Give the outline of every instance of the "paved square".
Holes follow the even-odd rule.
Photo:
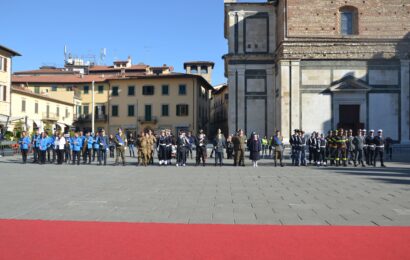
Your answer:
[[[18,157],[0,158],[0,219],[26,219],[137,222],[187,223],[260,224],[289,225],[329,225],[410,226],[410,164],[402,163],[388,163],[389,168],[334,168],[296,167],[274,168],[271,160],[262,160],[259,168],[245,167],[236,168],[231,166],[215,167],[211,164],[206,167],[136,167],[132,165],[114,167],[112,166],[101,167],[94,165],[70,166],[20,164]],[[127,158],[130,163],[135,163],[133,159]]]

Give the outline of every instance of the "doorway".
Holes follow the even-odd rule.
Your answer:
[[[342,128],[346,130],[352,129],[354,134],[356,133],[358,129],[362,129],[364,128],[364,124],[360,122],[360,105],[339,105],[339,120],[338,129]]]

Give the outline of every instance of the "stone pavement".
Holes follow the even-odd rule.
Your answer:
[[[231,166],[219,167],[210,166],[204,167],[136,167],[132,165],[115,167],[111,166],[101,167],[94,165],[69,166],[21,164],[18,157],[0,158],[0,219],[28,219],[130,222],[252,224],[297,225],[329,225],[410,226],[410,163],[388,163],[389,168],[331,168],[297,167],[273,168],[271,160],[261,160],[259,168],[245,167],[236,168]],[[127,158],[131,163],[136,160]]]

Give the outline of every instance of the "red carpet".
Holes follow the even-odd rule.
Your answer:
[[[96,259],[316,259],[410,259],[410,227],[338,227],[306,226],[263,226],[241,225],[187,225],[78,222],[40,221],[27,221],[5,220],[0,222],[0,259],[9,259],[14,260],[25,259],[83,259],[87,260]]]

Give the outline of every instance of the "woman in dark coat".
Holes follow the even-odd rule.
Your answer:
[[[258,135],[254,132],[253,132],[250,138],[247,143],[248,144],[248,148],[250,152],[250,161],[251,159],[253,163],[253,167],[258,167],[258,162],[260,159],[260,152],[262,148],[261,141]]]

